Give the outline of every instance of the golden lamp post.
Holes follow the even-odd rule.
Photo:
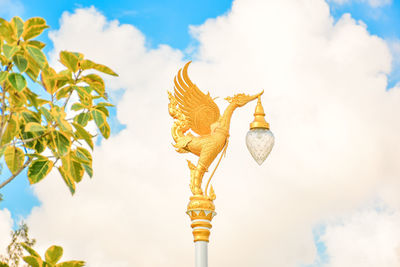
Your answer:
[[[269,125],[265,120],[265,114],[261,102],[263,91],[255,95],[236,94],[232,97],[224,98],[230,103],[221,116],[218,107],[209,94],[204,94],[190,79],[187,72],[190,61],[179,71],[174,80],[174,93],[168,92],[170,102],[168,107],[170,115],[174,118],[174,122],[171,131],[176,151],[180,153],[192,153],[200,158],[196,166],[188,160],[188,166],[190,170],[190,189],[192,193],[186,212],[190,217],[195,246],[195,267],[208,267],[208,261],[207,248],[209,240],[212,219],[216,215],[214,201],[216,197],[213,187],[208,185],[225,152],[228,144],[230,123],[232,115],[235,109],[243,106],[253,100],[258,99],[254,115],[254,120],[250,125],[250,129],[246,137],[246,144],[251,154],[259,165],[266,159],[272,149],[274,142],[274,136],[269,130]],[[221,151],[221,155],[203,190],[203,178],[209,167]]]

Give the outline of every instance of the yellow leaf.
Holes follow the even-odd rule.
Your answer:
[[[84,77],[83,75],[82,80],[88,84],[101,96],[103,96],[105,91],[105,85],[103,79],[99,76],[95,74],[90,74],[85,76]]]
[[[16,43],[17,41],[16,31],[14,31],[14,29],[12,25],[7,21],[2,18],[0,18],[0,36],[4,38],[4,41],[5,39],[7,43],[12,44]]]
[[[30,122],[25,125],[25,132],[44,132],[45,130],[45,128],[40,124],[36,122]]]
[[[49,94],[53,94],[56,92],[57,88],[57,76],[58,76],[54,69],[53,69],[49,67],[44,71],[42,71],[41,76],[41,80],[47,92],[51,93]]]
[[[78,64],[79,58],[74,54],[70,52],[66,51],[61,51],[60,54],[60,60],[63,65],[73,72],[77,72],[78,68]]]
[[[46,21],[42,18],[38,17],[34,17],[27,20],[24,24],[24,30],[22,34],[23,39],[26,41],[35,37],[41,34],[43,30],[49,27],[50,26],[46,25]]]
[[[7,166],[11,172],[13,174],[17,173],[21,168],[23,166],[24,160],[24,155],[23,151],[19,148],[14,146],[8,146],[5,150],[4,155],[5,161],[7,165]]]
[[[6,144],[12,141],[18,132],[18,121],[16,121],[14,117],[15,116],[11,117],[7,123],[7,127],[3,135],[1,142],[2,145]]]
[[[58,167],[58,169],[64,181],[68,187],[72,195],[73,194],[75,193],[75,183],[73,179],[69,173],[61,166],[62,167]]]

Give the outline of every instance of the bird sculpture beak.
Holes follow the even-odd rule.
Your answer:
[[[255,98],[251,99],[253,100],[261,96],[264,92],[264,90],[261,91],[261,92],[253,96]]]
[[[249,95],[249,99],[248,102],[252,101],[260,97],[264,92],[264,91],[263,89],[260,93],[250,96]]]

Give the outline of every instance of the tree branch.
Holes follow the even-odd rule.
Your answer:
[[[1,118],[0,133],[0,141],[1,139],[3,134],[3,130],[5,123],[5,108],[6,110],[5,104],[6,92],[5,88],[5,84],[4,83],[2,90],[3,88],[2,92],[1,109],[2,110],[1,114]]]
[[[20,142],[24,144],[28,142],[36,141],[37,140],[43,137],[44,137],[50,133],[48,132],[46,133],[45,133],[39,136],[31,138],[25,139],[21,139]]]
[[[30,164],[33,159],[34,158],[28,158],[28,159],[22,167],[14,174],[2,183],[0,185],[0,189],[2,188],[10,182],[15,178]]]
[[[0,146],[0,150],[5,147],[9,146],[10,145],[22,145],[20,144],[24,145],[28,142],[36,141],[37,140],[49,134],[51,132],[46,132],[48,133],[45,133],[39,136],[31,138],[26,139],[22,139],[22,138],[14,144],[10,143],[5,144],[2,146]]]
[[[74,84],[75,86],[79,78],[82,71],[83,70],[79,70],[77,74],[77,76],[74,72],[73,74],[75,79],[75,82]],[[69,94],[69,95],[65,102],[63,106],[64,109],[64,111],[70,99],[73,92],[73,89]]]

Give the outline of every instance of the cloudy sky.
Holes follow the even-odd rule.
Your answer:
[[[245,147],[245,137],[256,103],[251,103],[235,112],[232,121],[228,151],[212,181],[217,197],[215,202],[218,215],[214,218],[209,251],[209,266],[346,267],[400,267],[400,259],[400,100],[400,5],[398,1],[382,0],[305,0],[167,1],[84,1],[56,1],[42,1],[0,0],[0,16],[7,18],[18,15],[25,19],[34,16],[44,16],[51,27],[42,39],[50,44],[45,50],[55,65],[59,50],[81,51],[89,58],[112,67],[121,76],[107,79],[108,90],[116,107],[112,112],[112,136],[107,140],[99,140],[94,153],[94,177],[85,179],[78,185],[76,194],[72,197],[58,174],[54,172],[36,186],[30,187],[25,176],[21,175],[1,192],[5,199],[0,205],[0,250],[6,246],[8,233],[18,220],[25,219],[38,242],[36,248],[41,251],[53,244],[63,245],[67,258],[85,260],[90,267],[147,267],[154,266],[177,267],[192,266],[194,254],[190,222],[185,210],[190,195],[188,171],[186,161],[190,156],[176,153],[171,145],[170,129],[172,122],[167,110],[168,100],[166,91],[173,89],[173,77],[186,61],[193,60],[189,73],[195,83],[205,92],[209,91],[222,110],[227,106],[223,98],[240,92],[255,93],[264,89],[263,105],[276,140],[273,152],[260,168]]]

